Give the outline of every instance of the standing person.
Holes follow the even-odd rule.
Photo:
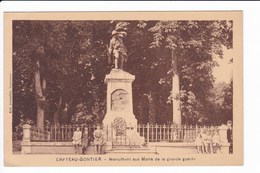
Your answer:
[[[202,150],[202,153],[207,153],[208,152],[207,145],[207,140],[206,129],[203,129],[202,133],[201,134],[202,148],[201,146]]]
[[[82,135],[82,154],[85,154],[85,152],[88,146],[89,138],[88,129],[89,128],[85,127]]]
[[[213,151],[212,146],[212,136],[210,131],[208,129],[206,133],[205,145],[206,153],[212,153],[212,149]]]
[[[204,153],[204,151],[202,147],[203,147],[202,138],[201,131],[197,133],[195,141],[196,142],[197,150],[198,153]]]
[[[213,153],[217,153],[220,152],[221,154],[221,142],[220,137],[218,129],[213,135],[212,139],[212,143],[213,149],[215,149]]]
[[[74,131],[72,144],[74,145],[75,149],[75,154],[79,154],[80,153],[79,149],[80,150],[81,141],[82,135],[82,131],[81,133],[79,126],[78,128],[77,126],[76,131]]]
[[[97,154],[101,154],[101,148],[103,144],[103,139],[104,141],[103,136],[103,131],[101,129],[100,125],[97,125],[97,129],[95,130],[93,134],[94,140],[95,150]]]
[[[227,139],[230,145],[229,148],[229,154],[232,154],[233,152],[233,141],[232,126],[232,121],[229,120],[227,123],[228,127],[227,132]]]

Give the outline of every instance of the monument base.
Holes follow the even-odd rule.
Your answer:
[[[103,121],[104,128],[106,128],[107,150],[111,150],[112,148],[116,149],[121,147],[125,148],[138,147],[143,147],[145,140],[140,135],[137,131],[137,120],[133,112],[133,104],[132,87],[132,83],[136,77],[131,74],[120,69],[112,69],[110,73],[105,77],[105,82],[107,85],[107,109],[105,117]]]
[[[108,114],[112,113],[112,115],[106,115],[105,119],[103,121],[104,129],[105,127],[107,134],[106,132],[107,150],[109,150],[119,148],[140,148],[144,146],[145,142],[145,141],[144,137],[141,137],[139,133],[137,131],[137,120],[136,120],[134,115],[129,116],[125,116],[130,118],[126,120],[124,114],[115,113],[115,115],[111,112]]]
[[[123,119],[121,120],[125,121],[127,127],[137,127],[137,119],[136,119],[134,114],[130,112],[126,111],[119,111],[121,112],[113,111],[108,111],[105,116],[104,120],[103,121],[103,125],[105,125],[106,127],[106,125],[110,126],[111,124],[116,123],[115,120],[118,119]]]

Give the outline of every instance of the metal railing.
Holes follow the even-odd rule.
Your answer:
[[[30,140],[33,141],[50,141],[50,135],[49,131],[43,130],[38,128],[34,126],[30,127]]]
[[[50,126],[45,127],[45,130],[49,132],[50,134],[50,141],[72,141],[73,134],[77,127],[80,127],[80,130],[83,131],[86,126],[88,129],[88,133],[91,140],[93,137],[93,133],[96,127],[93,125],[89,126],[85,125],[75,126],[77,125],[52,125]]]
[[[218,126],[188,126],[184,125],[180,127],[175,126],[171,125],[143,124],[139,124],[136,128],[137,132],[143,137],[145,138],[145,142],[191,142],[195,141],[198,133],[204,130],[206,130],[212,133],[216,130],[218,130]],[[36,127],[32,126],[30,130],[30,137],[31,141],[54,141],[61,142],[72,141],[73,134],[77,127],[80,127],[81,132],[86,126],[88,129],[88,133],[91,141],[93,141],[93,133],[96,127],[95,125],[82,125],[78,126],[74,125],[53,125],[47,126],[42,131]],[[103,129],[104,135],[107,135],[110,131],[113,135],[113,128],[111,124],[111,127],[104,127]],[[119,141],[123,141],[124,138],[121,136],[118,137]]]
[[[190,126],[184,125],[180,127],[179,127],[172,125],[160,125],[154,124],[156,125],[149,124],[145,124],[143,125],[138,125],[137,127],[137,131],[138,131],[140,135],[144,137],[146,142],[194,142],[196,139],[197,133],[203,131],[208,131],[211,133],[219,129],[218,128],[217,126]]]

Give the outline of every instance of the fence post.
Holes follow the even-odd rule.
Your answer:
[[[108,133],[109,129],[107,124],[106,126],[106,141],[108,144],[109,138],[108,140],[109,136],[109,131]]]
[[[183,131],[182,129],[183,133],[183,142],[186,142],[186,123],[183,127]]]
[[[31,153],[31,141],[30,143],[31,135],[31,125],[27,124],[24,124],[23,127],[23,139],[21,145],[22,148],[21,153],[23,154],[27,154]]]
[[[177,134],[176,140],[182,140],[182,126],[175,126],[175,127],[177,131],[176,135]]]
[[[163,141],[166,141],[166,125],[164,123],[163,128]]]
[[[53,138],[52,139],[53,133],[52,129],[53,131],[52,125],[49,126],[50,138],[50,142]]]
[[[56,133],[57,133],[56,128],[56,123],[54,126],[54,139],[55,143],[57,141],[56,138],[57,140]]]
[[[175,137],[174,126],[172,123],[170,126],[170,141],[174,142],[175,141]]]
[[[44,140],[44,130],[42,129],[37,128],[37,137],[40,133],[40,137],[41,138],[37,139],[41,141]]]
[[[190,125],[189,134],[189,142],[193,141],[193,139],[194,133],[192,132],[194,132],[193,127],[194,126]]]
[[[23,127],[23,142],[30,142],[30,137],[31,125],[27,124],[24,124]]]
[[[158,136],[158,131],[157,133],[158,127],[156,123],[155,128],[155,142],[159,142],[157,141],[158,137],[157,134]]]
[[[50,141],[51,139],[51,135],[49,131],[47,131],[47,141]]]
[[[149,146],[150,134],[149,136],[150,126],[148,122],[147,125],[147,147]]]
[[[145,126],[143,125],[141,125],[143,136],[145,139]],[[142,126],[143,126],[143,127],[142,128]]]
[[[151,142],[154,142],[154,125],[152,123],[151,128]]]
[[[137,131],[141,136],[141,125],[139,123],[137,126]]]
[[[159,142],[163,141],[162,140],[162,126],[160,124],[159,126],[160,131],[159,136]]]
[[[197,123],[195,127],[196,129],[196,137],[197,135],[199,131],[199,129]]]
[[[106,145],[105,143],[106,147],[105,150],[107,151],[112,150],[113,140],[113,131],[112,122],[109,126],[109,124],[104,125],[107,127],[105,127],[106,129]]]
[[[64,126],[62,125],[60,126],[61,130],[61,140],[64,140]]]

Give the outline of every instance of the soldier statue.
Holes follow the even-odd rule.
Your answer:
[[[109,50],[108,63],[114,62],[115,68],[116,69],[122,69],[123,71],[124,63],[127,62],[127,51],[125,46],[123,42],[124,37],[128,36],[127,35],[126,31],[126,28],[123,28],[119,26],[121,25],[117,25],[115,30],[112,31],[112,38],[110,41]]]

